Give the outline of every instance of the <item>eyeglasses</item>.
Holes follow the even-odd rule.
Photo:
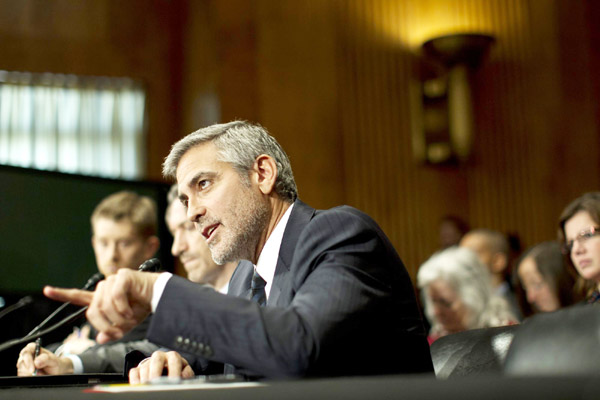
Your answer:
[[[564,254],[571,254],[575,240],[581,244],[585,243],[585,242],[593,237],[600,235],[600,227],[592,227],[587,230],[581,231],[574,240],[569,241],[563,246],[563,250]]]

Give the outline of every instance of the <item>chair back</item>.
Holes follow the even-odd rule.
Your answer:
[[[436,377],[442,379],[489,374],[501,374],[503,364],[518,324],[500,327],[484,328],[460,332],[442,337],[433,342],[430,349]]]

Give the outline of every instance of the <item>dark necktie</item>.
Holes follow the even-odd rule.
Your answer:
[[[251,300],[259,304],[261,307],[265,305],[267,300],[266,295],[265,287],[267,282],[258,274],[255,269],[254,272],[251,283]]]

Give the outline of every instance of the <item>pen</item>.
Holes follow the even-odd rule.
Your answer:
[[[41,338],[39,338],[36,340],[36,344],[34,356],[34,362],[38,355],[39,356],[41,345]],[[37,368],[35,368],[33,374],[33,376],[36,376],[38,371]]]

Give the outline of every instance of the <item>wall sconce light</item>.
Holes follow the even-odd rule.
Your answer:
[[[474,122],[470,83],[471,72],[476,69],[486,53],[495,40],[492,36],[481,34],[453,34],[430,39],[423,43],[418,90],[414,96],[416,105],[413,109],[413,149],[418,160],[426,163],[437,164],[453,163],[466,161],[470,155],[474,132]]]

